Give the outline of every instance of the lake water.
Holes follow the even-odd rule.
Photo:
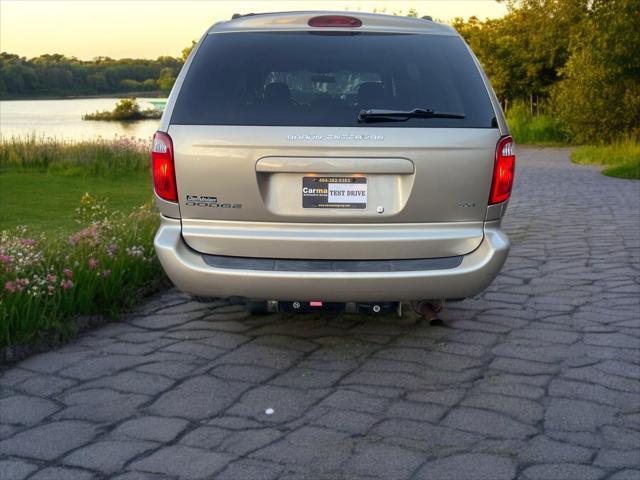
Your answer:
[[[146,139],[150,139],[159,124],[159,120],[147,120],[131,122],[96,121],[83,121],[82,114],[105,110],[112,110],[119,99],[115,98],[92,98],[90,99],[31,100],[0,101],[0,136],[7,138],[14,136],[24,137],[35,134],[40,137],[53,137],[71,140],[91,139],[98,137],[109,139],[117,135],[131,136]],[[159,99],[138,98],[138,102],[143,109],[152,107],[149,101]]]

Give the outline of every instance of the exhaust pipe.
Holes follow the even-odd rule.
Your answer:
[[[430,325],[442,325],[442,321],[438,315],[444,308],[445,299],[440,300],[430,300],[412,301],[411,306],[414,311],[428,321]]]

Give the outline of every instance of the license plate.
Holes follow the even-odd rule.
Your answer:
[[[366,177],[303,177],[302,188],[302,202],[303,208],[335,208],[358,209],[365,209],[367,205],[367,182]]]

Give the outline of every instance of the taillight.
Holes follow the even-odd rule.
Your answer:
[[[506,201],[510,196],[514,178],[515,164],[515,154],[513,140],[511,136],[505,136],[498,141],[496,148],[496,152],[491,190],[489,204],[496,204]]]
[[[362,25],[362,21],[359,19],[354,17],[341,15],[324,15],[318,16],[312,18],[308,21],[308,25],[312,27],[359,27]]]
[[[168,201],[174,202],[178,201],[175,173],[174,164],[172,139],[166,134],[161,132],[156,132],[153,138],[151,153],[154,188],[157,195],[161,198]]]

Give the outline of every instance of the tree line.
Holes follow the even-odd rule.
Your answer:
[[[474,17],[464,20],[458,17],[452,24],[469,44],[483,65],[503,106],[507,110],[515,103],[525,103],[533,115],[540,113],[551,115],[558,119],[571,141],[579,143],[609,142],[619,139],[640,136],[640,0],[508,0],[508,13],[504,17],[482,21]]]
[[[146,59],[114,59],[107,57],[99,57],[86,61],[58,54],[48,54],[29,59],[3,51],[0,55],[0,98],[29,98],[47,96],[69,96],[111,94],[138,92],[169,92],[184,61],[183,57],[161,56],[154,60]]]

